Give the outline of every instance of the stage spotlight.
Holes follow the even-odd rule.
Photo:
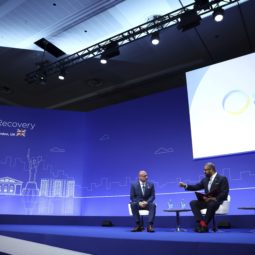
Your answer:
[[[100,59],[100,63],[103,64],[107,64],[107,59],[105,55],[106,54],[102,54]]]
[[[209,0],[195,0],[194,7],[195,9],[199,11],[204,10],[206,10],[210,8],[210,5]]]
[[[45,85],[47,81],[47,74],[46,76],[45,72],[39,72],[38,74],[39,82],[41,85]]]
[[[114,41],[111,42],[107,45],[104,47],[104,51],[101,55],[101,59],[100,60],[101,64],[106,64],[108,60],[109,59],[113,57],[118,56],[120,53],[118,43]]]
[[[224,16],[224,11],[223,9],[219,7],[220,8],[216,8],[213,13],[213,17],[216,22],[219,22],[223,20]]]
[[[151,38],[151,43],[154,45],[158,45],[160,41],[159,34],[158,30],[157,32],[152,33]]]
[[[64,80],[65,78],[65,74],[66,74],[64,69],[61,69],[59,73],[58,78],[60,80]]]
[[[184,31],[188,30],[189,29],[193,28],[199,25],[200,25],[201,17],[197,14],[196,10],[188,10],[184,12],[184,13],[180,15],[180,21],[177,26],[177,29]]]

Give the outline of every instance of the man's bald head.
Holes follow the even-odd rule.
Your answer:
[[[138,176],[140,181],[142,182],[146,182],[148,178],[148,175],[146,171],[144,170],[140,170],[139,172],[139,176]]]

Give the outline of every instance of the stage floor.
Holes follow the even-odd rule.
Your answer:
[[[255,247],[255,233],[250,229],[233,229],[221,230],[217,232],[201,233],[195,233],[191,228],[184,232],[176,232],[175,229],[161,228],[157,228],[155,233],[140,232],[136,233],[130,232],[131,228],[125,227],[77,226],[36,225],[0,225],[0,248],[0,252],[16,255],[22,255],[20,247],[17,247],[17,252],[8,253],[4,244],[4,237],[11,237],[24,240],[31,241],[35,243],[46,244],[52,246],[79,252],[79,254],[84,253],[99,255],[113,255],[117,254],[124,255],[140,255],[147,254],[145,255],[186,254],[192,254],[201,255],[205,253],[205,249],[207,255],[213,254],[222,255],[230,254],[231,255],[254,255]],[[57,254],[56,251],[51,254]],[[4,251],[2,247],[5,247]],[[26,255],[30,255],[28,252]]]

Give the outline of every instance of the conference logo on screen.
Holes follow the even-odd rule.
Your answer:
[[[35,123],[26,122],[22,122],[16,121],[6,120],[0,119],[0,136],[11,137],[19,137],[23,138],[27,136],[28,132],[32,131],[35,129],[36,125]]]

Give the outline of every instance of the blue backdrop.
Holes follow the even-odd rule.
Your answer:
[[[1,143],[0,160],[0,200],[2,205],[0,209],[0,214],[57,215],[108,215],[117,216],[128,215],[127,204],[129,200],[129,191],[130,183],[136,180],[139,169],[146,169],[149,174],[149,179],[155,183],[156,191],[157,215],[167,215],[162,211],[166,209],[170,199],[176,208],[184,204],[188,207],[188,202],[196,196],[191,192],[186,192],[177,186],[179,181],[194,183],[200,180],[203,176],[203,165],[208,161],[213,161],[216,165],[219,173],[226,175],[229,179],[231,191],[231,214],[242,214],[246,212],[236,209],[240,206],[254,206],[255,184],[255,160],[254,153],[239,154],[205,159],[193,160],[190,129],[187,94],[185,86],[165,92],[115,105],[86,113],[7,107],[0,107],[0,139]]]

